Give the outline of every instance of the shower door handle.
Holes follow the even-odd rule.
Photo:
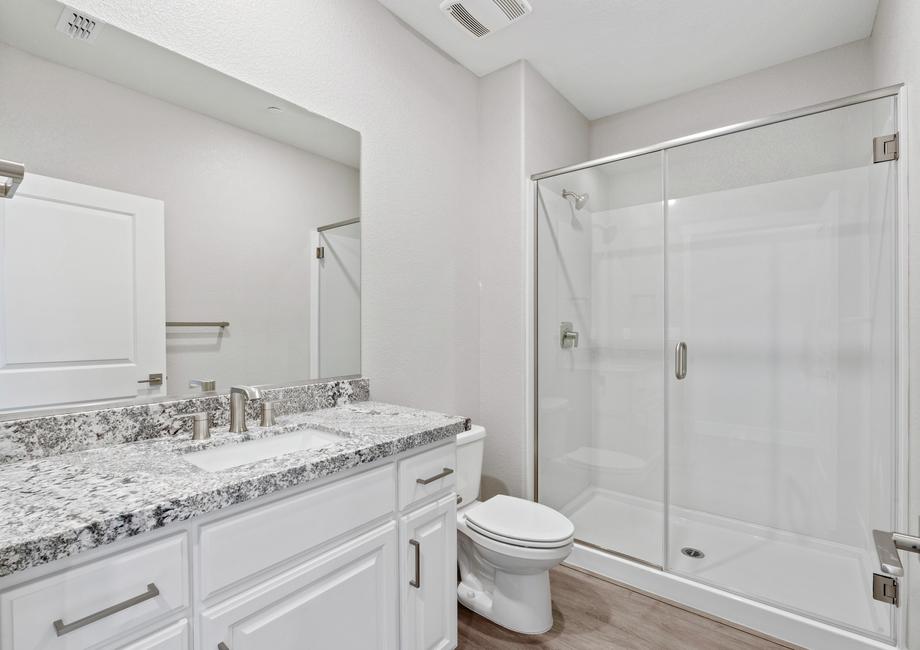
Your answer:
[[[676,345],[675,352],[675,378],[682,381],[687,375],[687,344],[682,341]]]

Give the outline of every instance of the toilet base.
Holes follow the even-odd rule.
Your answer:
[[[497,571],[494,576],[494,586],[491,594],[461,582],[457,587],[458,601],[473,612],[490,620],[500,626],[518,633],[532,635],[545,633],[552,628],[553,622],[548,571],[530,575],[507,574]]]

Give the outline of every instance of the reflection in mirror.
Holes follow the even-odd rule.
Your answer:
[[[52,0],[0,0],[0,159],[25,165],[25,176],[13,195],[0,202],[0,412],[141,398],[150,399],[227,389],[234,384],[275,384],[360,373],[360,262],[361,240],[359,192],[360,138],[358,132],[99,21],[89,34],[73,29],[74,13]]]

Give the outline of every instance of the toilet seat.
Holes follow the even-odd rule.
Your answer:
[[[465,514],[465,523],[470,530],[495,541],[517,547],[555,549],[565,547],[571,544],[574,534],[574,525],[563,515],[544,505],[518,498],[502,495],[498,495],[469,509]]]

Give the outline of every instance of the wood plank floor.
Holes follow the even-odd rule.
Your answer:
[[[508,631],[473,613],[462,606],[458,606],[460,650],[498,650],[528,648],[542,648],[560,650],[632,649],[641,650],[789,650],[783,646],[569,568],[559,567],[551,571],[554,625],[548,633],[536,636],[522,635]]]

